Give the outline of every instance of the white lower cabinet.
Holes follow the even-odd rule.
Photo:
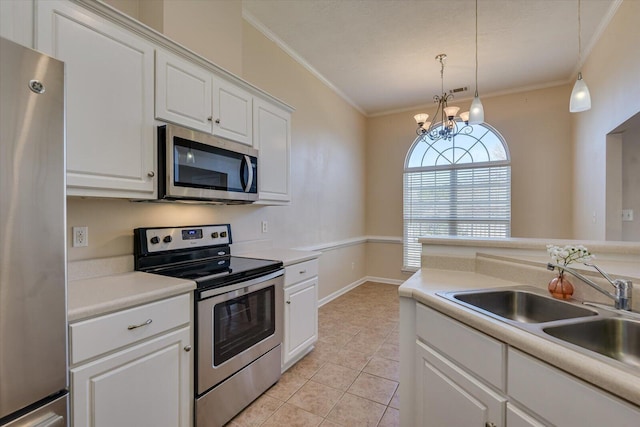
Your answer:
[[[416,373],[418,390],[416,390],[417,408],[415,420],[419,426],[492,426],[499,427],[504,426],[504,414],[506,402],[506,397],[494,391],[434,350],[419,341],[416,345]]]
[[[413,361],[405,359],[410,352],[406,347],[401,348],[401,363],[415,363],[415,378],[413,382],[413,393],[403,394],[401,398],[410,402],[402,408],[410,408],[411,416],[406,416],[403,427],[424,426],[445,426],[528,427],[553,426],[572,427],[609,425],[624,426],[640,426],[640,408],[618,398],[604,391],[421,304],[416,303],[415,318],[415,343],[411,353]]]
[[[192,356],[191,345],[190,309],[191,303],[189,295],[183,295],[165,300],[70,324],[70,338],[72,359],[70,372],[71,404],[72,427],[191,427],[193,418]],[[92,343],[98,343],[99,352],[88,352],[82,349],[92,348]],[[74,352],[74,347],[82,350]]]
[[[285,303],[283,349],[283,370],[287,369],[309,351],[318,339],[318,309],[317,305],[318,275],[317,259],[295,264],[285,268],[285,286],[284,293]]]

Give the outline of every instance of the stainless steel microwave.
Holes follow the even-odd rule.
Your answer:
[[[215,137],[211,135],[173,125],[158,126],[158,198],[166,200],[184,200],[207,201],[235,204],[240,203],[251,203],[257,200],[258,196],[257,150],[249,146]]]

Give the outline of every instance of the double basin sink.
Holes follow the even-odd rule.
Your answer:
[[[554,299],[541,293],[539,289],[531,287],[517,287],[519,288],[496,289],[437,293],[442,297],[532,333],[562,344],[566,344],[583,353],[593,352],[631,367],[640,369],[640,320],[634,320],[634,315],[618,310],[600,309]]]

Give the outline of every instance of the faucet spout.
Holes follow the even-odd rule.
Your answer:
[[[585,263],[586,266],[594,267],[615,289],[615,294],[612,293],[604,289],[592,280],[586,277],[574,269],[556,264],[548,263],[546,268],[552,272],[556,267],[560,272],[565,271],[572,275],[601,293],[612,299],[615,303],[615,308],[624,310],[631,311],[632,307],[632,292],[633,286],[631,281],[618,279],[611,279],[609,275],[593,264],[589,264]]]

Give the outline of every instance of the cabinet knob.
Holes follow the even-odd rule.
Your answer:
[[[216,125],[217,124],[220,124],[221,120],[219,118],[215,120]]]
[[[291,304],[291,301],[286,301],[286,304]]]
[[[153,171],[151,171],[147,173],[148,177],[152,177],[151,178],[155,176],[155,172]]]
[[[184,349],[186,352],[190,352],[192,348],[192,346],[190,345],[188,345],[184,347]]]
[[[304,270],[302,270],[298,272],[300,273],[298,274],[304,274],[308,271]]]
[[[486,422],[485,425],[485,427],[497,427],[495,423],[491,422]]]

